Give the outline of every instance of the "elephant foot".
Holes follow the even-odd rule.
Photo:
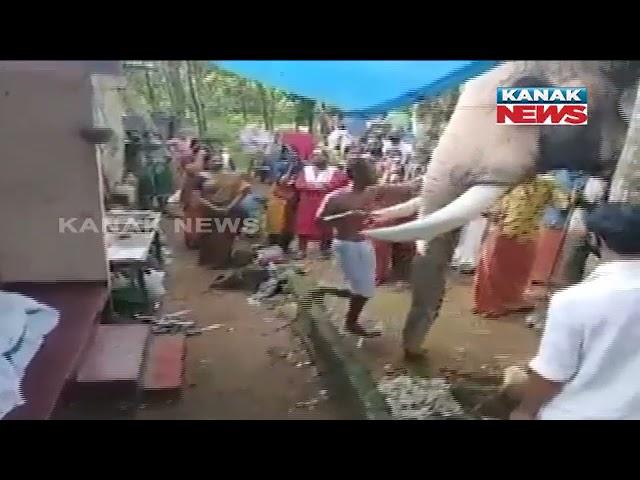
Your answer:
[[[426,362],[427,358],[428,351],[426,349],[422,349],[418,351],[413,351],[408,349],[404,349],[404,359],[409,362],[418,363],[422,363]]]

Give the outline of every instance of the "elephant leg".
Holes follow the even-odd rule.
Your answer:
[[[448,266],[458,239],[458,231],[443,234],[430,241],[426,251],[424,255],[417,253],[413,260],[411,273],[412,299],[411,309],[407,317],[403,333],[403,345],[406,353],[419,354],[426,337],[439,312],[444,295]]]

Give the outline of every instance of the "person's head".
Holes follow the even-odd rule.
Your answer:
[[[359,189],[363,189],[376,183],[376,175],[374,170],[370,163],[364,158],[357,156],[350,159],[347,166],[347,174],[353,182],[354,186]]]
[[[625,203],[605,203],[597,207],[587,215],[586,224],[589,235],[589,242],[592,252],[606,260],[610,259],[636,257],[640,259],[640,205],[633,205]]]
[[[315,148],[312,153],[312,163],[316,166],[320,168],[327,168],[329,161],[329,157],[328,153],[326,149],[320,148]]]

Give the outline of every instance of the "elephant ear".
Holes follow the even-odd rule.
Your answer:
[[[637,83],[624,90],[618,101],[618,111],[622,119],[628,124],[631,119],[636,97],[638,87]]]
[[[589,93],[588,108],[589,117],[587,125],[574,127],[548,125],[541,127],[539,158],[536,169],[540,172],[568,168],[575,171],[581,171],[595,175],[600,175],[616,162],[620,137],[624,135],[624,128],[618,112],[619,91],[605,75],[582,72],[576,76],[564,82],[563,86],[586,87]]]
[[[524,88],[530,87],[549,88],[554,88],[555,86],[545,75],[541,74],[523,74],[525,75],[520,75],[512,80],[507,82],[507,85],[500,85],[501,87]]]

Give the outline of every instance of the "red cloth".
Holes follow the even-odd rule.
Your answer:
[[[314,136],[308,133],[292,132],[283,132],[281,135],[281,140],[283,144],[295,147],[297,150],[301,160],[308,160],[311,156],[314,146]]]
[[[328,182],[321,184],[316,184],[308,182],[305,178],[305,170],[299,173],[295,186],[299,193],[299,200],[296,213],[295,234],[305,236],[310,240],[319,240],[322,238],[330,237],[330,233],[320,228],[316,221],[316,215],[325,195],[348,184],[350,180],[344,173],[333,167],[327,167],[332,168],[333,172],[330,176]],[[305,168],[313,168],[309,166]]]
[[[531,283],[547,284],[551,277],[554,264],[562,246],[563,230],[542,227],[540,231],[531,278]]]
[[[526,305],[523,295],[528,286],[536,248],[536,241],[531,239],[520,239],[507,237],[501,233],[499,228],[493,226],[483,244],[482,253],[475,273],[473,290],[474,296],[474,306],[477,313],[495,317],[505,315]]]
[[[375,252],[376,262],[376,285],[380,285],[389,280],[390,275],[393,249],[394,244],[393,243],[378,241],[373,242]]]
[[[414,253],[414,242],[396,243],[375,240],[373,241],[376,257],[376,284],[379,285],[389,280],[393,263],[393,258],[400,259],[404,261],[407,257],[412,258]],[[374,209],[379,209],[391,206],[402,202],[408,200],[408,196],[391,193],[377,194],[374,204]],[[415,216],[405,218],[388,220],[384,221],[373,222],[370,228],[379,228],[393,226],[405,223],[414,220]]]

